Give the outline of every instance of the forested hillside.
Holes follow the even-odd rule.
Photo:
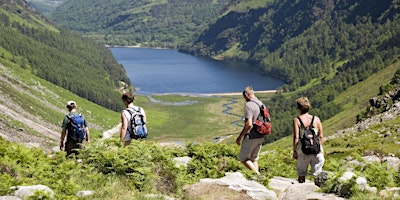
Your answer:
[[[53,11],[60,5],[65,1],[63,0],[26,0],[33,8],[39,12],[44,14],[45,16]]]
[[[319,1],[300,0],[296,1],[284,0],[266,4],[266,7],[258,7],[245,12],[233,10],[212,24],[199,38],[192,47],[184,50],[195,55],[210,56],[220,59],[230,59],[248,62],[257,67],[264,74],[278,78],[287,83],[283,88],[284,93],[267,102],[275,119],[276,136],[273,140],[291,132],[291,117],[296,115],[293,103],[298,96],[304,95],[310,97],[313,107],[313,113],[320,115],[323,120],[330,118],[342,110],[344,105],[337,105],[334,101],[337,96],[353,85],[368,78],[368,77],[400,59],[400,25],[399,14],[400,10],[398,1],[393,0],[375,1],[371,0],[335,1],[331,0]],[[295,95],[289,92],[297,91]]]
[[[105,107],[115,110],[120,110],[123,105],[119,100],[121,95],[116,89],[123,87],[129,87],[131,84],[122,66],[118,64],[108,49],[102,46],[71,32],[57,29],[38,13],[34,12],[24,0],[0,0],[0,62],[5,65],[9,63],[14,63],[29,71],[33,74],[71,91],[80,96]]]
[[[133,1],[127,0],[118,1],[102,0],[93,1],[79,0],[66,0],[64,4],[58,7],[50,16],[52,20],[61,26],[71,30],[78,31],[105,44],[114,45],[122,45],[126,46],[131,45],[141,44],[145,46],[168,47],[177,48],[178,45],[182,45],[194,40],[194,39],[208,23],[215,20],[227,7],[233,0],[203,0],[199,1],[187,0],[137,0]]]
[[[235,1],[200,1],[196,3],[189,1],[140,1],[130,2],[98,1],[94,2],[82,1],[68,1],[52,15],[53,20],[65,27],[83,32],[107,44],[129,45],[139,43],[148,46],[158,46],[162,44],[195,55],[213,57],[217,59],[243,61],[257,67],[260,73],[283,80],[286,84],[282,88],[283,93],[271,99],[263,99],[269,106],[275,122],[275,134],[268,140],[276,140],[291,132],[291,119],[296,113],[293,103],[298,96],[308,96],[313,104],[313,113],[319,115],[323,120],[328,119],[344,109],[335,99],[348,88],[366,79],[399,59],[400,55],[400,22],[399,18],[400,8],[397,0],[385,0],[381,1],[369,0],[336,1],[332,0],[301,0],[297,1],[283,0],[263,0]],[[203,30],[202,25],[210,24]]]

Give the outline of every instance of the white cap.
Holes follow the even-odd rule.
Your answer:
[[[76,106],[76,105],[75,101],[68,101],[66,106],[68,107],[69,106]]]

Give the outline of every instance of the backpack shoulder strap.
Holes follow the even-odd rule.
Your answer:
[[[306,128],[302,121],[300,117],[298,116],[297,118],[299,121],[302,127]],[[314,117],[316,116],[312,116],[312,120],[309,127],[313,127]]]
[[[141,113],[141,107],[137,106],[138,108],[138,110],[137,110],[133,107],[128,107],[126,110],[130,113],[132,114],[134,112],[132,111]]]
[[[253,100],[249,100],[252,102],[256,103],[260,108],[261,109],[262,109],[262,105],[261,105],[257,102]]]
[[[144,123],[143,115],[141,111],[141,107],[138,107],[138,110],[134,109],[136,108],[130,107],[126,109],[130,114],[131,115],[130,119],[132,120],[132,119],[134,115],[134,113],[139,113],[139,115]]]
[[[298,116],[297,118],[299,121],[301,125],[301,127],[304,127],[305,129],[305,127],[300,117]]]
[[[67,117],[69,121],[67,122],[70,123],[75,124],[75,121],[72,115],[68,114],[65,116]]]
[[[313,128],[313,124],[315,116],[313,114],[312,119],[312,120],[309,127]]]

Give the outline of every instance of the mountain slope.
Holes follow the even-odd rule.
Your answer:
[[[132,84],[126,75],[124,68],[118,64],[108,49],[102,46],[71,32],[58,30],[45,18],[40,14],[34,11],[25,1],[20,0],[2,1],[0,3],[0,36],[0,47],[1,63],[6,64],[9,62],[17,64],[30,71],[36,75],[92,101],[109,108],[117,110],[122,108],[122,103],[115,100],[120,98],[120,93],[115,90],[124,87],[128,87]]]
[[[65,1],[63,0],[26,0],[33,8],[39,12],[44,14],[45,16],[53,11],[60,5]]]
[[[223,12],[232,0],[204,0],[200,1],[184,0],[147,0],[133,1],[125,0],[121,1],[99,0],[95,1],[75,0],[67,0],[53,12],[50,16],[53,21],[65,28],[81,32],[106,44],[113,45],[130,45],[141,44],[145,46],[157,46],[162,47],[166,46],[175,48],[179,44],[184,44],[192,40],[192,37],[198,33],[205,25],[212,21]]]
[[[22,68],[14,64],[6,64],[11,66],[7,67],[0,64],[0,132],[0,136],[6,140],[16,142],[28,146],[44,148],[44,150],[51,151],[53,147],[57,147],[60,140],[61,128],[61,121],[64,115],[68,112],[65,107],[66,101],[73,99],[78,103],[78,110],[83,114],[90,123],[91,134],[94,141],[104,131],[113,127],[118,121],[118,113],[106,109],[80,97],[62,88],[48,82],[31,74],[28,70]]]
[[[254,175],[236,160],[240,148],[233,141],[222,144],[198,143],[190,144],[176,148],[160,145],[158,140],[154,137],[145,142],[138,141],[126,148],[122,147],[117,137],[99,141],[101,131],[109,129],[119,120],[119,113],[111,111],[80,98],[61,88],[34,76],[28,71],[16,66],[8,68],[0,65],[0,137],[0,158],[0,180],[0,196],[10,194],[9,187],[17,185],[47,185],[54,191],[56,199],[68,199],[75,198],[78,191],[86,190],[95,191],[90,199],[143,199],[146,194],[159,194],[171,197],[192,199],[201,196],[207,199],[224,195],[228,198],[237,199],[231,190],[222,190],[218,187],[204,188],[191,186],[202,178],[210,179],[223,177],[227,172],[242,172],[247,180]],[[325,143],[326,159],[324,169],[330,171],[334,180],[344,172],[344,160],[353,158],[361,160],[361,156],[382,156],[393,155],[399,157],[398,142],[400,112],[391,119],[374,120],[374,125],[361,128],[356,127],[339,132],[344,133],[331,138]],[[76,159],[66,159],[62,152],[43,153],[43,149],[56,149],[58,140],[57,134],[60,128],[56,124],[66,111],[64,99],[76,99],[80,106],[79,110],[86,115],[90,121],[93,138],[92,143],[81,154],[82,163],[76,164]],[[294,181],[296,176],[294,160],[290,158],[291,148],[291,138],[284,139],[263,147],[259,162],[262,175],[267,178],[282,176]],[[388,187],[394,187],[399,184],[398,174],[392,170],[386,170],[387,163],[365,163],[365,167],[355,167],[354,171],[358,176],[367,177],[368,185],[378,187],[378,192]],[[366,199],[366,195],[371,198],[380,199],[389,199],[373,193],[351,190],[351,200]],[[191,157],[187,167],[176,167],[174,157]],[[164,115],[179,108],[172,106],[163,106]],[[155,120],[151,123],[154,128],[162,129],[164,137],[169,131],[164,126],[154,127]],[[29,149],[13,143],[6,142],[3,138],[30,146]],[[368,87],[371,81],[359,83],[358,88]],[[184,192],[186,187],[191,187],[196,194]],[[267,187],[268,179],[257,181]],[[324,123],[325,130],[335,127]],[[202,128],[192,130],[204,131],[207,126],[199,126]],[[213,107],[221,106],[221,102],[214,102]],[[156,106],[152,104],[149,108],[153,113]],[[219,120],[215,113],[211,122]],[[359,94],[353,94],[347,98],[356,98]],[[346,114],[342,113],[338,118],[347,118]],[[219,127],[225,131],[225,125],[231,125],[226,123]],[[53,134],[43,128],[55,130]],[[351,106],[357,106],[364,102],[358,102]],[[346,187],[354,187],[351,181]],[[175,97],[164,97],[171,100]],[[296,187],[300,184],[290,184]],[[213,122],[206,125],[211,127]],[[203,119],[208,115],[201,115]]]
[[[341,104],[336,104],[334,100],[347,89],[397,61],[400,57],[400,49],[399,40],[400,30],[399,9],[397,1],[388,0],[382,1],[363,1],[359,0],[349,1],[291,1],[285,0],[271,2],[252,8],[250,4],[248,10],[244,12],[240,9],[233,9],[210,26],[207,30],[203,32],[193,46],[184,50],[194,55],[210,56],[220,59],[234,60],[247,62],[258,68],[263,74],[283,80],[287,84],[282,87],[283,93],[270,101],[265,102],[269,106],[275,120],[275,129],[278,133],[277,137],[269,139],[275,140],[291,132],[291,117],[296,115],[294,105],[295,99],[300,96],[308,96],[313,104],[314,112],[325,120],[344,110]]]

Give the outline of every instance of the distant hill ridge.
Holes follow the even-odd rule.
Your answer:
[[[336,1],[332,0],[318,1],[264,0],[266,1],[224,1],[217,4],[213,1],[203,1],[191,4],[185,1],[165,1],[146,3],[139,1],[132,3],[124,3],[124,7],[108,2],[67,1],[51,15],[52,19],[65,27],[83,32],[107,43],[126,45],[142,44],[145,46],[164,45],[195,55],[212,57],[219,60],[230,60],[247,62],[262,74],[283,80],[286,84],[278,89],[283,91],[282,96],[275,97],[266,103],[271,105],[271,112],[275,114],[277,135],[271,137],[270,140],[276,140],[290,133],[290,117],[296,113],[292,103],[297,96],[308,96],[313,103],[313,111],[324,119],[328,119],[343,110],[342,105],[335,104],[335,99],[348,88],[366,79],[372,75],[397,61],[400,57],[399,39],[400,31],[400,9],[396,0],[373,1],[375,0]],[[200,5],[210,6],[208,12],[203,12]],[[123,34],[130,34],[130,40],[123,39]],[[171,26],[183,28],[183,32],[178,31]],[[149,16],[144,24],[142,16]],[[99,18],[97,13],[104,13]],[[178,8],[180,12],[172,12]],[[163,22],[158,24],[152,20]],[[201,21],[196,22],[202,16]]]
[[[2,36],[0,39],[0,62],[9,66],[16,65],[28,70],[35,75],[73,92],[91,101],[110,109],[118,110],[123,107],[122,103],[115,100],[120,98],[120,88],[127,88],[131,87],[131,83],[123,67],[117,63],[110,50],[101,45],[69,31],[64,30],[60,31],[42,15],[36,12],[24,0],[11,0],[9,1],[1,1],[0,8],[0,32]]]
[[[62,4],[58,8],[48,16],[54,21],[61,26],[68,29],[80,32],[93,39],[109,45],[132,46],[138,44],[149,47],[167,47],[176,49],[179,45],[186,45],[192,41],[194,36],[201,32],[209,22],[214,21],[217,17],[223,13],[234,0],[204,0],[200,1],[184,0],[172,0],[166,1],[150,0],[138,0],[134,1],[126,0],[119,1],[99,0],[95,1],[75,0],[67,0]]]
[[[208,98],[182,96],[163,96],[155,98],[167,101],[179,101],[196,98],[197,103],[189,106],[171,106],[154,103],[140,96],[134,101],[146,108],[149,118],[150,139],[146,142],[136,141],[127,148],[122,148],[118,135],[101,141],[102,133],[112,130],[117,133],[120,120],[120,104],[120,91],[131,88],[122,66],[117,64],[107,49],[68,31],[60,30],[40,19],[40,15],[32,13],[23,0],[0,1],[0,141],[0,195],[10,195],[18,185],[48,184],[54,192],[54,199],[75,199],[84,192],[88,192],[91,199],[125,199],[170,198],[165,195],[186,199],[201,197],[208,199],[225,195],[229,198],[246,198],[242,190],[232,197],[232,191],[212,185],[212,193],[206,186],[187,192],[183,188],[206,178],[219,179],[227,172],[242,172],[247,179],[256,179],[258,184],[267,186],[272,176],[288,177],[285,188],[300,189],[299,184],[293,184],[296,176],[295,160],[291,159],[292,131],[292,118],[298,114],[293,106],[296,98],[303,95],[311,98],[312,113],[320,116],[323,120],[325,136],[336,135],[326,142],[326,160],[324,168],[333,174],[323,191],[342,195],[354,199],[391,199],[390,192],[397,196],[400,182],[398,170],[399,154],[399,114],[392,115],[384,109],[393,107],[398,108],[398,80],[399,66],[399,30],[397,14],[383,23],[374,23],[366,17],[358,17],[354,24],[342,21],[335,36],[341,36],[336,48],[325,50],[318,48],[332,42],[330,24],[323,21],[294,38],[285,40],[272,57],[269,53],[263,52],[257,56],[266,57],[263,62],[276,64],[283,63],[300,76],[299,83],[295,78],[277,94],[256,94],[269,107],[273,118],[274,132],[264,146],[259,161],[260,171],[264,177],[256,177],[237,160],[239,148],[234,141],[235,137],[228,138],[221,143],[200,142],[225,133],[238,134],[240,130],[230,124],[232,117],[222,114],[223,104],[235,98],[244,103],[240,96]],[[66,159],[64,154],[59,151],[60,121],[67,112],[65,102],[72,99],[78,102],[79,110],[89,120],[93,143],[82,151],[80,159]],[[193,142],[182,148],[172,148],[159,145],[160,141],[173,141],[177,139]],[[176,167],[175,157],[192,158],[186,167]],[[236,106],[230,111],[236,115],[235,119],[243,114],[243,106]],[[372,118],[362,112],[367,109],[383,115]],[[357,188],[359,180],[365,186],[375,188],[372,192]],[[45,192],[35,193],[35,199],[51,198]],[[383,157],[397,161],[397,171],[389,167],[396,165],[378,157]],[[357,176],[346,181],[341,182],[344,173]],[[223,54],[214,56],[229,57],[227,53],[237,53],[233,47]],[[385,105],[382,111],[379,106],[380,98],[385,102],[394,102]],[[310,51],[308,57],[294,52],[298,48],[297,53]],[[377,110],[368,108],[371,98],[374,106]],[[13,141],[31,147],[27,148],[8,141]],[[281,76],[292,77],[283,70]],[[231,56],[240,60],[248,56],[240,57]],[[311,71],[315,77],[306,76]],[[321,35],[319,30],[328,31]],[[226,30],[221,36],[233,30]],[[360,125],[354,126],[358,119]]]

